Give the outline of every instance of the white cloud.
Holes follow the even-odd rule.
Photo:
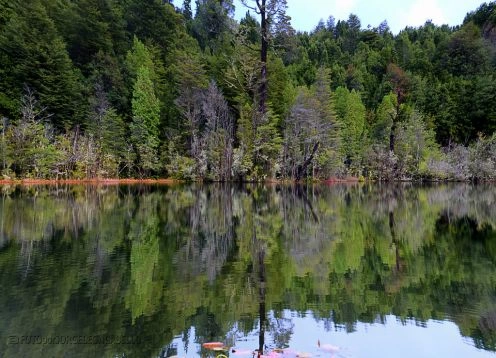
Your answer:
[[[336,12],[335,17],[338,18],[346,19],[350,13],[352,13],[357,3],[357,0],[338,0],[336,1],[335,2],[335,6]]]
[[[317,24],[320,18],[326,21],[331,14],[337,20],[347,20],[350,13],[357,14],[364,28],[368,25],[378,26],[383,20],[387,20],[393,32],[397,33],[406,26],[422,26],[428,19],[439,25],[447,23],[453,26],[461,23],[466,13],[476,9],[483,0],[405,0],[401,1],[395,0],[288,0],[288,13],[292,18],[292,24],[298,30],[311,31]],[[236,13],[237,19],[243,18],[247,10],[238,0],[234,0],[236,7]],[[182,4],[182,0],[174,0],[174,3]]]
[[[436,24],[440,25],[448,22],[445,16],[443,11],[440,7],[437,0],[415,0],[412,4],[406,11],[403,15],[403,19],[402,23],[407,24],[410,26],[420,26],[424,24],[427,20],[432,20]]]
[[[351,12],[356,14],[359,9],[359,2],[362,0],[288,0],[288,13],[292,18],[292,24],[296,29],[309,31],[315,27],[320,19],[326,21],[331,14],[336,20],[347,20]]]

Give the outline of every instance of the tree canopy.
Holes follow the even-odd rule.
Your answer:
[[[110,176],[156,176],[198,180],[327,179],[333,177],[360,176],[386,180],[405,179],[453,179],[462,180],[493,179],[496,162],[493,144],[496,127],[496,6],[494,1],[486,3],[468,14],[460,26],[437,26],[429,21],[418,27],[408,27],[393,35],[386,22],[364,29],[358,16],[350,14],[347,20],[336,20],[330,13],[327,22],[320,21],[312,32],[298,32],[292,27],[285,0],[242,0],[248,13],[239,22],[234,18],[234,2],[221,0],[185,1],[181,10],[170,1],[152,0],[104,1],[86,0],[82,1],[30,0],[31,1],[0,1],[0,111],[2,130],[2,175],[7,178],[99,177]],[[15,135],[26,122],[23,117],[27,89],[45,115],[34,120],[36,124],[23,129],[31,132],[21,144]],[[35,171],[27,158],[18,159],[18,145],[33,151],[37,142],[29,139],[41,135],[49,151],[43,151]],[[121,139],[118,146],[102,145],[101,128],[113,133]],[[417,140],[426,145],[421,151],[410,144]],[[206,105],[211,100],[221,107],[208,110]],[[212,144],[220,141],[230,149],[222,150]],[[299,130],[295,125],[300,117],[306,123]],[[96,116],[96,102],[106,109]],[[489,149],[472,156],[481,146]],[[209,123],[223,123],[213,130]],[[417,165],[403,165],[415,158]],[[92,164],[88,160],[96,155],[99,159]],[[461,161],[467,170],[459,171]],[[490,168],[480,171],[482,163]]]

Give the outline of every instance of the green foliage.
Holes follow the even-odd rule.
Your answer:
[[[52,170],[57,159],[57,151],[45,135],[46,129],[42,123],[28,120],[22,120],[18,125],[10,127],[6,134],[7,141],[9,142],[9,148],[7,148],[7,156],[10,157],[9,163],[13,171],[17,177],[48,178],[53,176]]]
[[[259,181],[267,178],[274,178],[279,172],[279,167],[276,165],[282,148],[282,139],[278,130],[279,119],[270,109],[265,116],[259,118],[257,113],[253,110],[252,106],[246,105],[241,109],[241,117],[239,121],[236,136],[240,142],[239,149],[234,151],[233,162],[233,170],[235,175],[249,181]]]
[[[292,28],[285,0],[268,1],[262,10],[254,0],[243,0],[243,4],[266,15],[257,19],[249,13],[237,24],[232,1],[198,0],[194,19],[191,1],[185,1],[182,9],[176,9],[171,1],[153,0],[10,1],[0,0],[0,115],[14,129],[19,123],[24,85],[33,90],[41,108],[45,108],[48,145],[55,147],[46,166],[51,167],[43,176],[82,177],[164,175],[185,178],[223,180],[230,178],[256,180],[286,174],[281,140],[306,150],[293,151],[287,166],[303,165],[306,175],[321,177],[350,174],[382,178],[476,179],[479,175],[488,178],[486,171],[467,169],[474,156],[465,155],[481,137],[490,138],[496,129],[496,33],[494,3],[482,4],[457,27],[437,26],[428,21],[421,27],[408,27],[394,36],[385,22],[362,30],[359,17],[351,13],[346,21],[330,18],[326,24],[322,20],[313,32],[297,32]],[[229,129],[209,130],[204,110],[208,83],[216,82],[230,116]],[[431,149],[410,161],[412,131],[414,126],[427,139],[433,134],[442,151]],[[308,129],[289,139],[286,124],[302,117],[304,111],[295,116],[295,106],[309,111],[312,124]],[[8,139],[2,139],[2,170],[11,176],[14,165],[10,154],[7,162]],[[411,124],[410,108],[415,108],[424,123]],[[18,176],[28,175],[28,169],[16,170]],[[311,142],[318,145],[313,159]],[[306,145],[298,142],[308,135]],[[148,73],[139,76],[142,66]],[[464,165],[456,165],[458,155]],[[103,110],[95,111],[97,101]],[[96,96],[95,83],[101,88]],[[332,88],[333,100],[327,99]]]
[[[398,158],[397,168],[399,173],[405,173],[402,175],[411,175],[415,177],[429,177],[428,166],[428,162],[433,159],[439,157],[438,147],[435,141],[435,135],[432,129],[428,129],[425,123],[423,116],[414,110],[400,126],[397,132],[397,145],[395,149],[395,154]]]
[[[122,119],[117,113],[115,109],[111,107],[100,83],[95,84],[95,92],[94,97],[91,102],[93,113],[92,120],[88,126],[88,133],[94,142],[95,157],[93,161],[93,167],[91,170],[92,176],[101,177],[119,177],[121,164],[124,164],[126,151],[126,128]]]
[[[253,167],[253,158],[252,154],[254,149],[254,139],[255,130],[253,127],[252,115],[253,111],[251,105],[245,104],[241,109],[237,128],[236,137],[239,142],[239,146],[234,150],[233,167],[233,171],[236,177],[249,179],[251,175],[251,171]]]
[[[375,119],[371,129],[371,137],[372,141],[381,145],[389,148],[390,133],[393,123],[396,119],[397,115],[397,107],[398,107],[396,94],[391,93],[385,96],[377,109]]]
[[[277,115],[281,120],[288,115],[288,111],[295,97],[295,91],[291,83],[285,67],[281,59],[279,58],[271,58],[268,65],[268,80],[269,92],[268,101],[275,115]]]
[[[151,75],[149,69],[142,65],[138,70],[136,82],[134,86],[132,103],[133,113],[133,120],[130,126],[130,138],[135,148],[137,155],[138,165],[145,171],[143,174],[149,173],[150,171],[158,169],[159,164],[157,160],[157,151],[159,144],[158,136],[159,132],[158,126],[160,119],[160,104],[154,93],[154,88]]]
[[[88,83],[100,83],[102,87],[102,91],[106,93],[110,103],[118,112],[124,118],[130,106],[130,94],[132,89],[131,86],[126,83],[127,77],[123,76],[121,65],[119,60],[113,56],[99,51],[94,57],[89,70],[91,73],[88,79]]]
[[[496,177],[496,134],[494,134],[488,138],[480,137],[470,148],[470,158],[469,165],[470,171],[474,179],[475,178],[485,180],[494,180]]]
[[[199,0],[197,3],[197,7],[194,19],[192,23],[193,36],[197,39],[202,50],[208,50],[214,52],[221,50],[229,39],[230,18],[228,17],[234,13],[234,6],[231,0],[224,1],[212,0]]]
[[[142,66],[143,67],[147,68],[149,73],[150,78],[153,84],[154,91],[156,96],[160,102],[160,106],[161,112],[166,112],[168,108],[169,102],[168,84],[169,80],[167,79],[166,70],[163,65],[159,48],[152,46],[147,46],[135,36],[133,40],[133,46],[131,50],[127,52],[126,58],[127,80],[130,93],[133,93],[135,84],[138,76],[138,72]]]
[[[26,88],[26,92],[21,99],[22,107],[21,119],[15,124],[3,129],[3,136],[5,140],[4,147],[5,153],[2,154],[7,158],[8,165],[14,174],[18,177],[48,178],[53,176],[53,172],[57,158],[57,151],[50,139],[50,128],[42,122],[45,120],[45,108],[40,108],[38,102],[30,88]]]
[[[350,91],[340,86],[334,93],[334,108],[340,128],[342,148],[345,158],[345,162],[352,175],[360,175],[362,168],[362,158],[364,147],[364,141],[366,138],[366,130],[365,115],[366,110],[361,100],[360,94],[354,90]]]
[[[270,178],[275,178],[279,171],[279,169],[276,165],[282,146],[282,139],[278,130],[278,124],[280,120],[270,109],[256,126],[253,147],[253,161],[254,165],[253,169],[253,178],[257,180],[264,179],[268,176]]]
[[[341,127],[335,117],[332,106],[329,71],[320,67],[317,76],[317,80],[310,91],[304,87],[298,89],[298,94],[289,114],[284,123],[284,148],[281,166],[283,175],[290,178],[296,178],[300,176],[316,178],[327,178],[332,175],[341,175],[343,161],[340,152],[341,139],[340,134]],[[299,173],[304,169],[306,173]]]
[[[126,306],[129,310],[134,324],[139,317],[153,315],[158,310],[156,303],[160,301],[161,287],[160,282],[157,282],[155,273],[158,269],[159,252],[158,229],[158,217],[153,209],[154,205],[153,201],[142,209],[131,223],[128,238],[131,244],[130,263],[131,276],[130,274],[129,294],[126,297]],[[149,197],[146,199],[154,199]]]
[[[184,1],[183,2],[183,7],[182,11],[184,18],[188,21],[190,21],[192,18],[193,17],[191,5],[191,0],[186,0]]]
[[[176,179],[186,180],[190,181],[198,179],[195,172],[195,161],[193,158],[189,157],[183,155],[181,150],[178,149],[179,137],[173,137],[168,140],[166,144],[164,144],[165,148],[162,148],[161,153],[161,161],[164,165],[169,177]]]
[[[489,48],[485,46],[484,40],[482,38],[479,30],[473,23],[468,23],[452,35],[447,45],[447,50],[445,54],[446,58],[444,60],[448,71],[455,76],[471,76],[487,72],[489,65]]]
[[[171,4],[158,0],[135,0],[125,2],[122,13],[123,18],[127,25],[127,32],[136,36],[146,42],[150,41],[154,45],[158,46],[164,54],[168,54],[176,46],[176,41],[181,40],[180,34],[185,31],[182,21],[182,16],[176,12]]]
[[[176,117],[174,123],[169,123],[170,127],[178,130],[182,138],[183,146],[186,150],[190,149],[190,144],[193,132],[199,125],[201,110],[201,93],[208,85],[208,79],[197,43],[192,42],[185,45],[183,49],[176,51],[175,56],[176,61],[172,68],[172,72],[177,89],[177,96],[174,101],[181,116]]]
[[[0,47],[2,51],[1,59],[0,94],[1,112],[11,118],[17,118],[16,110],[21,106],[18,100],[21,96],[23,86],[27,85],[35,91],[42,105],[47,107],[52,116],[51,121],[58,130],[82,122],[85,109],[82,101],[83,87],[78,72],[74,67],[68,55],[65,42],[58,33],[53,21],[48,17],[46,9],[40,0],[16,3],[14,11],[0,31]]]
[[[68,44],[68,52],[75,65],[80,68],[87,69],[89,64],[93,61],[94,57],[100,52],[108,54],[112,54],[113,50],[113,44],[111,32],[112,21],[110,3],[96,0],[84,0],[75,2],[71,14],[68,10],[65,15],[70,17],[63,21],[71,21],[62,29],[62,33]]]
[[[153,82],[157,80],[154,61],[150,52],[143,42],[142,42],[135,36],[133,39],[133,46],[131,50],[127,52],[126,61],[126,65],[133,84],[137,79],[140,68],[144,67],[148,69],[150,78]]]

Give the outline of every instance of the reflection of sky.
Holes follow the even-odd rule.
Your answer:
[[[286,310],[283,317],[292,319],[294,326],[290,342],[290,348],[297,352],[311,353],[315,357],[332,357],[330,353],[319,351],[317,344],[318,339],[323,344],[329,344],[340,347],[340,351],[334,357],[349,358],[380,358],[425,358],[462,357],[466,358],[489,357],[496,357],[495,353],[478,349],[473,346],[471,339],[462,337],[457,326],[453,323],[448,321],[443,322],[431,320],[427,322],[426,327],[421,327],[412,322],[404,324],[391,315],[386,317],[386,324],[371,324],[357,323],[353,333],[348,333],[342,329],[332,326],[330,331],[325,329],[323,321],[317,321],[310,313],[303,317]],[[173,343],[178,346],[178,357],[197,357],[200,347],[195,341],[194,327],[190,332],[187,354],[185,351],[183,342],[180,337],[176,338]],[[236,347],[242,350],[255,350],[258,346],[258,331],[253,331],[249,335],[238,340]],[[266,334],[267,345],[271,346],[270,341],[270,330]]]

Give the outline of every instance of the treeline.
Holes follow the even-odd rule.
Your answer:
[[[485,180],[496,179],[496,2],[484,3],[457,27],[437,26],[429,22],[418,28],[408,27],[394,36],[385,21],[377,27],[363,29],[357,15],[336,22],[332,16],[320,22],[311,33],[297,33],[291,26],[285,0],[243,1],[249,11],[239,23],[233,19],[234,7],[231,0],[197,0],[194,16],[190,0],[180,10],[167,0],[42,0],[12,1],[0,0],[0,168],[4,178],[170,177],[191,180],[325,179],[332,177],[361,176],[379,180],[417,179]]]

